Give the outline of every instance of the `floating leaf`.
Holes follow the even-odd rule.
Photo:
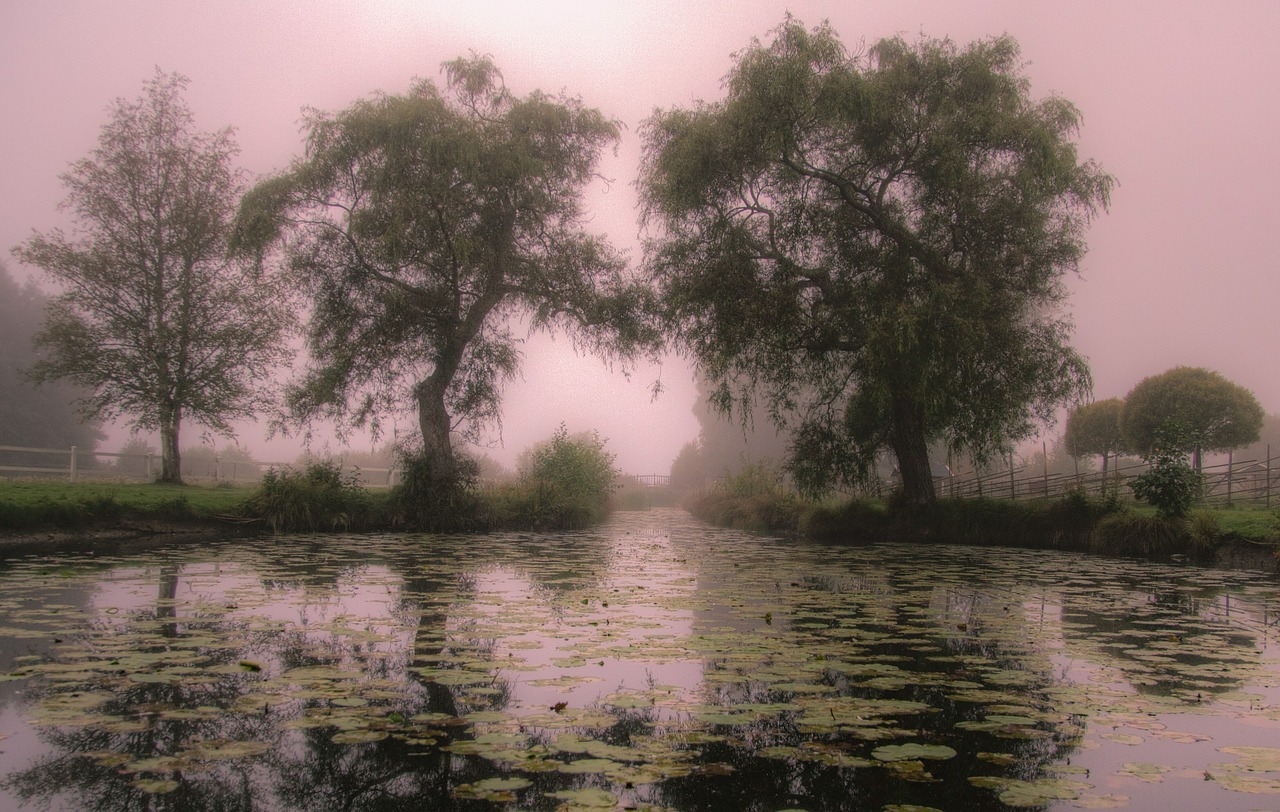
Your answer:
[[[874,759],[884,762],[892,762],[912,760],[947,760],[955,757],[957,753],[953,748],[943,745],[937,745],[911,743],[899,745],[887,745],[875,748],[871,754]]]

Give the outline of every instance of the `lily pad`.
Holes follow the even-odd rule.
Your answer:
[[[893,762],[913,760],[948,760],[957,756],[957,751],[948,746],[926,744],[910,743],[898,745],[884,745],[873,750],[871,755],[875,759],[882,762]]]

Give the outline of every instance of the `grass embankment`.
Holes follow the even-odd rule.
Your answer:
[[[1163,556],[1182,555],[1210,561],[1225,547],[1249,545],[1261,548],[1260,561],[1280,546],[1280,511],[1246,508],[1198,509],[1185,519],[1165,519],[1146,506],[1077,493],[1055,500],[1016,501],[989,499],[943,499],[927,511],[896,505],[891,501],[862,499],[812,501],[802,498],[760,471],[749,471],[687,501],[685,506],[698,517],[713,524],[763,532],[790,533],[820,539],[862,541],[898,540],[1087,551],[1119,555]]]
[[[669,490],[617,482],[611,467],[599,465],[599,450],[588,441],[560,438],[552,442],[538,475],[479,488],[456,479],[451,483],[436,477],[420,463],[407,467],[403,483],[390,490],[369,490],[334,464],[316,463],[303,470],[270,470],[258,486],[241,488],[186,485],[34,482],[0,483],[0,532],[25,535],[52,530],[74,533],[115,529],[225,528],[237,523],[277,532],[393,531],[408,530],[458,532],[574,529],[600,522],[612,508],[639,509],[675,502]]]
[[[48,529],[81,530],[131,522],[210,523],[235,515],[251,490],[242,488],[116,483],[34,482],[0,482],[0,531],[25,532]]]

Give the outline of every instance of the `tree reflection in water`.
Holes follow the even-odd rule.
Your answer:
[[[707,530],[670,511],[620,517],[601,531],[560,536],[294,538],[252,541],[95,562],[12,562],[0,576],[12,614],[0,651],[18,651],[21,639],[54,638],[10,659],[11,681],[45,748],[28,761],[0,753],[4,791],[23,805],[59,809],[289,810],[488,809],[497,801],[536,811],[611,796],[621,807],[723,810],[880,808],[890,804],[996,810],[1011,783],[1087,778],[1069,765],[1104,733],[1148,714],[1204,712],[1231,719],[1212,699],[1276,677],[1261,655],[1271,583],[1046,553],[896,546],[830,547]],[[1247,809],[1247,804],[1219,791],[1214,807]],[[35,611],[48,600],[68,601],[62,613]],[[1069,789],[1100,803],[1103,791]]]

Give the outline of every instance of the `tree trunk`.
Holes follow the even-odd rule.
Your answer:
[[[448,383],[438,368],[417,387],[418,413],[424,456],[432,462],[432,470],[445,481],[453,480],[457,472],[451,442],[451,419],[445,407],[445,393]]]
[[[892,416],[891,443],[897,459],[905,500],[912,508],[925,508],[933,505],[937,500],[928,453],[922,408],[916,398],[910,393],[895,391],[892,396]]]
[[[160,477],[158,481],[173,484],[182,484],[179,445],[180,411],[177,409],[165,409],[161,415],[160,426],[162,469]]]

